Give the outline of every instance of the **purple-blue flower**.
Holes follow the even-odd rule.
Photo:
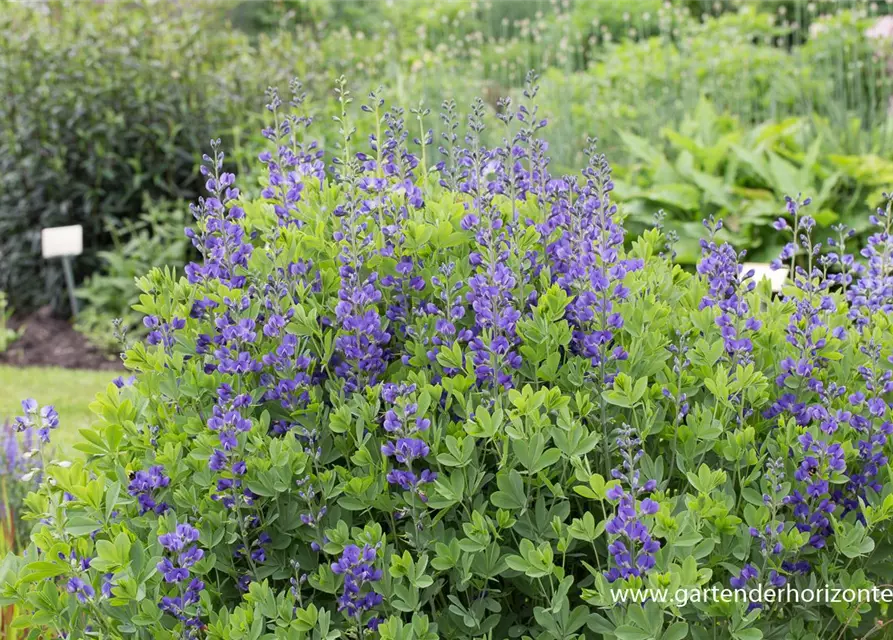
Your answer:
[[[95,595],[95,590],[91,585],[79,577],[75,576],[75,577],[70,578],[66,584],[66,590],[70,593],[75,594],[78,600],[82,603],[86,603],[88,599],[92,599]]]
[[[333,573],[344,577],[343,591],[338,600],[338,610],[343,611],[349,616],[359,620],[363,613],[372,609],[382,603],[383,597],[372,589],[372,583],[379,581],[382,577],[382,571],[374,567],[377,557],[377,548],[367,544],[361,550],[357,545],[350,544],[345,547],[340,558],[330,566]]]
[[[157,503],[155,499],[156,492],[167,487],[170,483],[170,478],[165,475],[163,465],[151,466],[148,471],[142,470],[133,473],[128,488],[128,493],[137,498],[140,509],[140,516],[151,510],[160,515],[166,512],[169,507],[165,502]]]
[[[610,537],[609,549],[614,565],[603,573],[609,582],[643,575],[655,566],[655,555],[662,545],[652,537],[646,524],[640,517],[655,515],[659,509],[659,504],[650,498],[639,499],[642,495],[656,490],[656,482],[652,480],[642,483],[637,463],[644,453],[640,446],[640,440],[630,428],[624,428],[617,439],[622,459],[621,466],[611,473],[620,482],[609,489],[605,495],[609,500],[618,502],[613,516],[606,523],[605,530]]]
[[[46,444],[50,442],[50,431],[56,429],[59,425],[59,416],[53,405],[47,405],[41,408],[35,399],[26,399],[21,402],[24,415],[15,418],[14,423],[16,430],[20,432],[32,429],[36,430],[40,442]]]
[[[178,552],[182,550],[188,544],[198,541],[200,532],[189,524],[177,524],[175,531],[160,535],[159,541],[163,548],[169,551]]]
[[[190,609],[199,602],[199,594],[204,588],[204,583],[198,578],[191,578],[190,569],[204,557],[204,551],[196,545],[200,535],[198,530],[187,523],[179,523],[174,531],[160,535],[158,539],[164,550],[169,553],[158,563],[157,568],[162,575],[165,584],[176,585],[174,596],[168,595],[162,597],[158,607],[163,611],[175,617],[183,623],[186,637],[194,637],[193,631],[203,625],[200,616],[200,611]],[[189,582],[184,591],[184,583]]]

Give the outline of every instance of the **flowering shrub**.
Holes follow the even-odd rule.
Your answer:
[[[346,116],[350,95],[339,84],[341,143],[333,168],[324,167],[298,87],[289,109],[272,90],[262,199],[245,201],[216,141],[202,168],[209,195],[194,206],[195,225],[186,233],[204,259],[187,266],[185,279],[157,269],[140,280],[147,338],[124,355],[136,379],[119,381],[96,399],[97,428],[82,431],[84,460],[48,467],[40,490],[27,498],[35,525],[30,549],[2,564],[2,599],[30,612],[20,623],[73,637],[99,633],[102,638],[580,638],[822,638],[872,630],[880,610],[865,602],[818,605],[761,601],[619,603],[611,589],[654,587],[675,590],[832,585],[857,588],[886,582],[893,503],[887,460],[891,391],[891,204],[871,219],[877,229],[861,262],[846,253],[847,230],[824,246],[815,240],[807,200],[791,199],[776,228],[791,238],[778,263],[793,270],[780,297],[742,268],[742,255],[715,238],[723,223],[709,219],[695,274],[673,265],[673,238],[657,226],[625,245],[622,214],[611,201],[611,166],[591,143],[581,175],[552,175],[532,77],[521,103],[500,102],[501,146],[482,145],[482,104],[474,104],[463,132],[453,104],[444,105],[445,130],[436,163],[428,110],[388,109],[374,92],[363,107],[375,133],[359,146]]]

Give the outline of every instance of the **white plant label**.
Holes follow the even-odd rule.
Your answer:
[[[83,230],[81,225],[72,225],[68,226],[56,227],[42,229],[41,235],[42,255],[44,259],[66,256],[73,256],[80,255],[83,251]]]
[[[743,263],[743,274],[754,269],[754,280],[758,282],[763,279],[769,279],[773,292],[780,292],[789,272],[789,268],[783,268],[773,271],[769,263]]]

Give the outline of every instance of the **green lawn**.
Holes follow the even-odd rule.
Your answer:
[[[78,437],[78,430],[89,425],[93,417],[88,407],[97,392],[102,390],[121,372],[34,367],[20,368],[0,365],[0,424],[21,414],[20,400],[27,398],[35,398],[41,406],[48,404],[54,404],[60,416],[60,428],[52,434],[52,442],[62,453],[72,451],[71,446]]]

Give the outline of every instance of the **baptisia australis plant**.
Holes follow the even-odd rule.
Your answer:
[[[708,602],[691,594],[721,589],[807,589],[823,584],[861,590],[887,584],[893,503],[889,461],[893,380],[891,206],[871,218],[876,230],[861,255],[848,255],[849,232],[837,228],[833,245],[821,239],[805,198],[792,198],[776,228],[792,236],[779,261],[791,274],[779,295],[745,269],[720,220],[708,220],[699,263],[693,273],[673,264],[672,239],[658,225],[631,239],[615,203],[609,162],[592,141],[581,173],[552,174],[533,73],[521,95],[499,99],[495,112],[478,100],[465,121],[454,103],[445,103],[439,162],[423,104],[407,113],[385,104],[376,91],[356,110],[343,80],[338,85],[340,141],[324,156],[298,82],[288,103],[271,89],[259,200],[244,197],[217,141],[202,164],[208,195],[193,207],[195,223],[187,233],[202,257],[178,279],[170,270],[154,270],[138,281],[149,337],[123,355],[131,374],[96,397],[96,426],[83,430],[71,463],[46,463],[24,505],[32,531],[28,548],[0,564],[0,604],[18,604],[23,624],[48,637],[157,638],[405,639],[524,638],[728,639],[878,637],[886,621],[879,604],[850,601],[821,603],[766,597]],[[28,401],[19,424],[45,439],[58,422],[55,412]],[[355,140],[355,117],[369,119],[369,139]],[[667,597],[628,591],[667,588]]]

